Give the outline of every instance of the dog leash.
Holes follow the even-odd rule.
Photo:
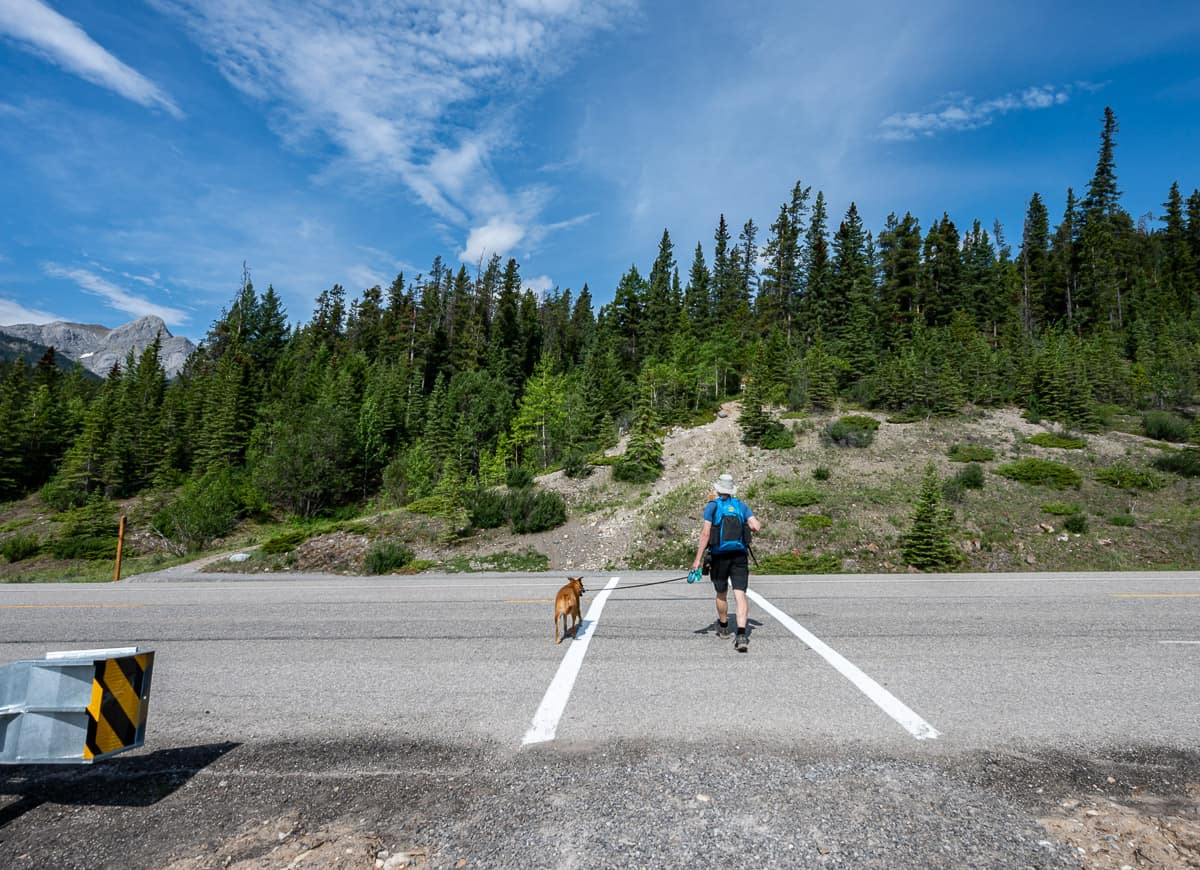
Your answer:
[[[660,585],[681,580],[687,579],[689,575],[682,575],[682,576],[671,578],[664,580],[631,585],[623,587],[619,586],[613,589],[614,592],[644,587]]]

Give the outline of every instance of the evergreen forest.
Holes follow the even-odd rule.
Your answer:
[[[731,397],[743,401],[746,442],[771,447],[773,412],[848,407],[880,411],[894,421],[957,414],[971,407],[1019,406],[1032,419],[1051,420],[1074,432],[1099,431],[1113,414],[1165,409],[1190,425],[1181,440],[1199,440],[1193,413],[1200,375],[1200,188],[1176,182],[1164,188],[1161,216],[1136,219],[1123,208],[1117,168],[1118,118],[1106,109],[1094,170],[1076,190],[1030,192],[1019,237],[976,220],[960,227],[945,213],[925,226],[910,212],[893,212],[875,232],[866,228],[854,203],[829,203],[821,191],[797,181],[766,228],[716,215],[713,237],[680,249],[665,228],[649,265],[631,265],[598,310],[588,285],[538,295],[523,289],[519,263],[496,256],[471,268],[436,258],[426,271],[354,293],[337,284],[321,292],[308,319],[291,321],[272,285],[260,292],[248,274],[179,377],[167,382],[154,345],[97,381],[59,368],[52,350],[34,366],[19,359],[0,366],[0,502],[38,493],[54,510],[103,513],[113,500],[156,493],[161,533],[199,544],[223,531],[204,524],[257,513],[314,518],[375,501],[403,506],[424,500],[465,530],[474,523],[479,491],[551,468],[582,475],[625,432],[631,436],[613,471],[621,480],[654,480],[660,458],[657,438],[663,427],[700,420]]]

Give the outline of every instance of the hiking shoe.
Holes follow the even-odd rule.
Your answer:
[[[716,637],[720,639],[726,639],[730,637],[731,633],[728,624],[722,626],[718,621],[716,628]]]
[[[736,637],[734,644],[736,650],[741,653],[744,653],[748,651],[748,636],[744,633],[739,633]]]

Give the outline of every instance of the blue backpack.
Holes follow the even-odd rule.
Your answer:
[[[735,497],[716,499],[716,515],[713,520],[710,535],[709,549],[715,554],[744,553],[749,551],[751,530],[746,521],[750,512],[747,506]]]

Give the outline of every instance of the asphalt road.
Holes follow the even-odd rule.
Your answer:
[[[559,575],[432,575],[377,577],[194,575],[178,569],[110,585],[0,586],[0,662],[42,657],[48,650],[136,645],[157,651],[146,747],[88,771],[0,768],[0,860],[68,860],[36,839],[74,776],[97,787],[126,769],[154,781],[158,757],[208,801],[240,769],[244,816],[218,817],[152,846],[130,847],[122,832],[187,799],[183,786],[124,810],[115,828],[96,800],[72,804],[84,831],[108,830],[105,848],[76,866],[102,866],[108,854],[152,867],[236,833],[253,816],[301,808],[323,823],[361,813],[361,824],[427,848],[432,864],[495,866],[666,866],[728,855],[756,866],[1054,866],[1067,855],[1035,826],[1042,804],[1079,791],[1159,776],[1164,791],[1200,773],[1200,573],[826,576],[752,579],[750,652],[741,655],[716,637],[710,584],[629,587],[674,576],[670,571],[587,576],[581,637],[554,645],[551,607]],[[709,843],[704,815],[718,804],[739,810],[717,827],[728,835]],[[364,782],[361,806],[329,783]],[[262,784],[311,779],[312,794]],[[380,809],[395,800],[424,808],[418,814]],[[37,807],[4,811],[5,794]]]

